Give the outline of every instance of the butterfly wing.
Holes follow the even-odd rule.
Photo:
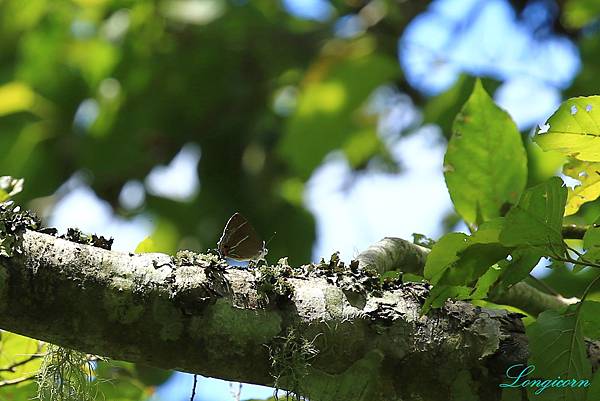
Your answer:
[[[244,216],[236,212],[228,221],[225,227],[222,235],[218,243],[218,248],[219,252],[222,256],[237,260],[247,260],[259,258],[265,254],[264,243],[260,238],[255,230]]]

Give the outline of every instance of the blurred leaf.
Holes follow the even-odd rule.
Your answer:
[[[598,19],[600,14],[600,2],[593,0],[568,0],[564,5],[564,15],[566,23],[572,28],[580,28]]]
[[[222,0],[167,0],[162,2],[161,7],[163,13],[166,17],[178,22],[199,25],[204,25],[213,21],[222,16],[225,12],[226,3]]]
[[[159,220],[153,233],[140,242],[136,248],[135,253],[152,253],[157,252],[169,254],[174,254],[177,250],[177,246],[179,239],[179,233],[176,227],[171,223],[164,219]]]
[[[0,176],[0,202],[3,202],[20,193],[23,189],[24,179],[18,179],[8,176]]]
[[[151,253],[158,252],[157,249],[158,247],[156,246],[154,241],[151,236],[148,236],[138,244],[134,252],[137,253]]]
[[[362,118],[360,107],[364,106],[370,95],[377,87],[385,83],[398,74],[398,67],[394,61],[380,55],[372,53],[369,43],[363,40],[353,43],[350,48],[335,56],[324,57],[313,65],[307,76],[298,99],[296,111],[289,121],[286,132],[279,145],[279,152],[302,178],[306,179],[330,151],[345,145],[352,159],[365,159],[366,148],[359,153],[352,143],[357,140],[368,140],[372,151],[375,143],[373,133],[365,128],[374,126],[374,121]]]
[[[148,386],[159,386],[165,382],[173,375],[173,371],[161,369],[144,365],[139,364],[135,364],[135,370],[139,379],[143,383]]]
[[[369,130],[360,131],[353,134],[343,146],[342,148],[351,167],[355,168],[364,164],[384,146],[380,140],[375,129],[367,129]]]
[[[99,391],[106,400],[117,401],[140,401],[147,400],[150,395],[154,392],[154,387],[145,385],[137,376],[134,364],[120,361],[111,361],[102,361],[98,362],[96,370],[97,379],[99,382]]]
[[[565,216],[571,215],[577,213],[579,209],[584,203],[596,200],[600,195],[600,162],[585,162],[573,159],[568,163],[564,165],[563,173],[577,180],[581,183],[573,188],[568,188],[568,194],[565,212]]]
[[[80,70],[91,88],[99,84],[101,80],[109,75],[117,62],[118,52],[110,43],[95,39],[73,42],[68,50],[68,59],[71,64]]]
[[[583,336],[582,321],[578,315],[577,305],[573,305],[562,312],[551,310],[543,312],[538,316],[537,320],[526,328],[530,352],[529,363],[535,366],[535,376],[544,378],[553,379],[559,377],[578,380],[591,379],[591,366],[587,356],[587,352]],[[542,400],[568,400],[577,401],[586,399],[586,388],[579,388],[564,387],[545,391],[537,395],[532,393],[538,388],[530,389],[530,397]]]
[[[600,162],[600,144],[598,140],[600,133],[600,96],[570,98],[561,104],[560,108],[547,120],[548,130],[544,133],[538,132],[534,139],[543,150],[554,150],[583,161]]]
[[[12,82],[0,86],[0,116],[2,116],[13,113],[30,110],[33,106],[35,102],[35,94],[31,88],[26,84],[19,82]]]
[[[485,221],[501,215],[501,208],[507,203],[514,204],[525,187],[527,175],[527,160],[520,133],[508,113],[498,107],[484,90],[480,81],[477,81],[469,99],[455,119],[452,138],[449,143],[444,162],[445,177],[449,192],[457,212],[469,223],[480,223],[478,216]]]
[[[28,360],[33,355],[43,352],[40,341],[6,331],[1,331],[0,354],[0,369],[9,367],[16,363]],[[19,378],[37,371],[41,364],[42,358],[35,358],[24,364],[17,366],[11,371],[6,371],[0,372],[0,376],[2,380]]]
[[[16,364],[24,363],[14,367],[12,371],[5,370],[0,373],[0,380],[7,380],[16,379],[29,376],[37,372],[41,364],[42,358],[30,358],[36,354],[44,352],[40,341],[5,331],[1,331],[0,350],[0,369],[5,369]],[[0,387],[0,400],[29,401],[38,389],[35,380],[29,380],[15,385]]]
[[[555,151],[543,151],[535,142],[527,141],[526,143],[526,147],[528,158],[528,185],[536,185],[547,180],[558,173],[567,159],[563,154]]]
[[[500,242],[506,246],[520,246],[541,247],[545,248],[550,252],[563,248],[562,233],[562,223],[567,194],[567,190],[560,178],[554,177],[546,182],[535,186],[526,190],[517,204],[507,214],[505,224],[500,235]]]

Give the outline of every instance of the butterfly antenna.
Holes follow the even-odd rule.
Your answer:
[[[266,241],[265,246],[266,247],[267,247],[273,238],[274,238],[277,233],[275,231],[272,236],[269,238],[270,239]]]

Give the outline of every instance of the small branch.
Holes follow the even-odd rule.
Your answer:
[[[33,374],[33,375],[12,379],[0,381],[0,387],[14,385],[30,380],[34,379],[36,376],[36,374]]]
[[[17,367],[24,365],[34,360],[43,356],[45,355],[43,354],[38,353],[41,351],[42,345],[41,343],[38,343],[38,348],[36,353],[31,355],[27,358],[21,361],[15,363],[5,368],[0,368],[0,372],[14,372]]]
[[[568,225],[564,225],[562,228],[562,235],[564,239],[583,239],[584,236],[588,229],[593,226],[587,225],[582,225],[584,226],[573,224]]]
[[[419,283],[400,283],[383,291],[370,291],[368,287],[350,286],[354,279],[333,280],[331,267],[316,265],[293,268],[264,266],[277,282],[293,293],[292,298],[272,291],[265,300],[260,269],[235,269],[213,255],[184,253],[175,258],[162,254],[127,254],[76,243],[34,231],[26,231],[20,239],[20,253],[10,258],[0,258],[0,324],[4,329],[88,353],[169,369],[174,369],[237,381],[273,386],[275,373],[282,378],[281,389],[309,388],[313,400],[347,399],[343,383],[352,383],[354,392],[368,391],[366,400],[410,399],[417,390],[397,384],[411,381],[415,371],[432,372],[428,379],[428,389],[443,386],[450,366],[454,372],[467,365],[471,371],[487,372],[487,356],[503,355],[496,362],[497,370],[504,371],[508,365],[526,362],[527,344],[518,340],[523,336],[523,330],[516,332],[512,329],[520,323],[519,316],[506,311],[482,308],[463,302],[452,302],[426,316],[418,314],[429,287]],[[313,338],[317,355],[308,363],[303,355],[301,360],[307,375],[299,377],[283,368],[274,372],[273,359],[298,358],[297,352],[281,344],[292,335],[299,345]],[[405,271],[422,270],[428,250],[402,240],[389,238],[388,243],[399,244],[406,252],[390,249],[394,259],[385,269],[399,268]],[[495,378],[490,376],[482,387],[495,389]],[[509,339],[518,347],[508,352],[502,347]],[[363,267],[371,260],[362,255]]]
[[[399,238],[386,237],[358,255],[357,259],[360,267],[373,269],[382,274],[387,271],[398,270],[407,273],[422,275],[429,249],[420,246]],[[488,297],[491,302],[517,307],[534,316],[548,309],[558,309],[577,301],[557,295],[548,294],[526,283],[522,282],[513,286],[508,290],[492,292]]]

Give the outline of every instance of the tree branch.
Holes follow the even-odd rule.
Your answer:
[[[397,270],[407,273],[422,275],[429,249],[399,238],[386,237],[358,255],[359,266],[364,269],[373,269],[382,274],[388,271]],[[492,291],[489,296],[491,302],[499,304],[514,306],[534,316],[546,310],[559,308],[578,302],[576,298],[565,298],[559,295],[553,295],[545,293],[524,282],[520,282],[507,289]]]
[[[438,391],[460,374],[472,375],[480,383],[478,396],[482,399],[497,399],[497,385],[507,364],[523,363],[528,355],[520,316],[501,310],[488,310],[462,302],[451,302],[427,316],[420,316],[420,308],[428,293],[428,286],[416,283],[398,283],[387,291],[369,290],[368,285],[347,286],[341,275],[354,275],[357,282],[372,282],[361,269],[338,265],[310,265],[295,269],[285,265],[247,269],[228,267],[214,255],[187,255],[175,258],[162,254],[126,254],[79,244],[33,231],[26,231],[20,241],[21,254],[8,258],[0,258],[0,328],[87,352],[164,368],[181,370],[231,380],[271,385],[276,381],[281,388],[308,393],[312,400],[350,399],[377,400],[405,399],[418,394],[427,399],[446,399],[446,394]],[[264,290],[266,283],[291,289],[290,298]],[[396,256],[410,270],[409,262],[417,253],[407,257]],[[304,361],[302,366],[284,364],[287,360]],[[406,253],[417,248],[406,245]]]
[[[583,239],[584,236],[588,229],[593,226],[587,225],[580,225],[570,224],[562,226],[562,234],[563,238],[568,239]]]

